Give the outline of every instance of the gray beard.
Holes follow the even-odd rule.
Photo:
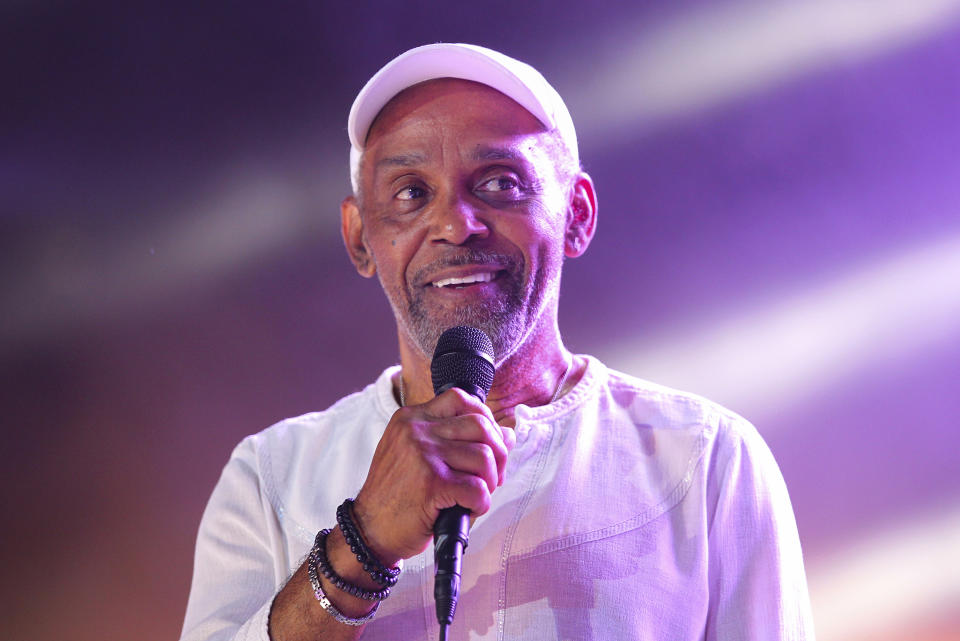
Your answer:
[[[425,273],[446,267],[488,263],[499,264],[506,273],[500,277],[500,283],[505,289],[504,294],[493,301],[461,306],[451,311],[445,310],[441,315],[427,305],[424,287],[413,287],[407,318],[409,333],[426,357],[431,357],[441,334],[449,328],[464,325],[481,329],[490,337],[494,347],[494,355],[498,360],[513,352],[523,339],[528,325],[528,314],[523,293],[523,262],[511,256],[476,250],[471,250],[434,263],[418,271],[413,279],[415,283],[423,282]]]

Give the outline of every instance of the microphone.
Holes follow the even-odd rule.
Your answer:
[[[431,363],[431,374],[434,391],[437,395],[453,387],[458,387],[484,401],[492,385],[495,369],[491,339],[481,330],[465,326],[458,326],[447,330],[440,336]],[[441,510],[434,525],[435,585],[434,590],[437,618],[441,628],[441,639],[445,638],[446,627],[452,623],[459,595],[462,555],[468,544],[469,520],[469,511],[459,505]]]

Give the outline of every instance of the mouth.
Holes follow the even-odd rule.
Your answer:
[[[499,271],[484,271],[462,276],[447,277],[435,280],[430,283],[434,288],[454,288],[458,289],[471,286],[490,282],[496,279],[500,273]]]

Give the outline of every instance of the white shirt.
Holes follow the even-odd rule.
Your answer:
[[[591,357],[579,384],[555,403],[539,407],[517,406],[517,443],[509,455],[505,483],[493,493],[491,511],[475,521],[464,558],[460,601],[448,638],[481,640],[812,640],[814,636],[797,528],[784,482],[768,448],[749,422],[707,400],[613,372]],[[317,530],[335,525],[335,507],[360,489],[384,427],[398,407],[392,392],[393,366],[361,392],[346,397],[327,410],[287,420],[242,441],[231,455],[200,524],[192,586],[182,640],[267,640],[267,617],[272,598],[307,555]],[[435,640],[440,636],[433,603],[433,549],[406,561],[401,579],[363,634],[363,640]]]

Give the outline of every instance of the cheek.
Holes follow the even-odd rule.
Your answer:
[[[423,234],[408,228],[384,233],[383,237],[376,246],[378,271],[383,288],[393,292],[407,300],[411,294],[411,282],[418,270],[429,258],[425,255],[419,255],[423,247]]]
[[[418,240],[422,234],[415,228],[408,224],[402,224],[383,218],[371,219],[367,226],[368,236],[368,245],[375,257],[378,267],[394,271],[409,263],[415,253],[418,246]]]
[[[565,227],[561,214],[549,211],[541,207],[539,211],[534,211],[528,216],[523,219],[523,227],[517,232],[523,235],[525,246],[530,247],[536,256],[545,260],[555,254],[562,254],[564,247],[564,237]]]

